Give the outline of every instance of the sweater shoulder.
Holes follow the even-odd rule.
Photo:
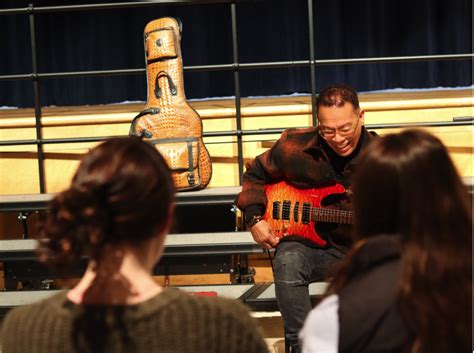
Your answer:
[[[264,339],[263,333],[256,321],[251,315],[247,306],[238,300],[219,297],[211,297],[195,296],[179,291],[172,290],[175,300],[166,308],[181,325],[186,326],[197,326],[192,331],[200,331],[202,335],[216,342],[226,342],[225,345],[228,348],[232,347],[238,351],[252,353],[250,352],[268,353],[268,349]],[[222,346],[218,351],[224,351],[224,346]]]
[[[33,317],[30,315],[38,315],[43,312],[47,312],[56,311],[66,299],[66,291],[62,291],[59,293],[55,294],[50,297],[41,300],[35,303],[27,305],[16,307],[10,310],[5,317],[4,322],[8,322],[10,320],[16,320],[24,318]]]
[[[49,329],[49,324],[55,320],[58,316],[60,305],[65,299],[65,291],[33,304],[17,307],[10,310],[6,315],[2,323],[0,338],[4,352],[13,351],[13,347],[17,347],[19,341],[25,342],[37,342],[42,333]]]
[[[308,128],[290,128],[285,130],[280,137],[278,141],[274,146],[283,150],[285,154],[289,150],[295,149],[299,150],[309,144],[312,145],[316,144],[318,137],[317,128],[312,127]]]
[[[307,128],[292,128],[286,129],[282,135],[283,138],[295,139],[295,138],[303,140],[309,140],[313,138],[314,138],[315,134],[317,134],[317,128],[315,127],[309,127]]]
[[[204,313],[214,312],[216,315],[221,316],[231,317],[235,320],[240,321],[254,321],[250,314],[250,309],[238,300],[220,297],[211,297],[197,296],[171,289],[170,291],[174,292],[173,308],[168,308],[171,310],[175,310],[178,308],[185,311],[187,306],[193,306],[194,310],[199,309]]]

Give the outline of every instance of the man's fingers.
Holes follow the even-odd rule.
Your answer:
[[[270,234],[269,241],[270,244],[273,248],[277,246],[279,242],[279,238],[273,233],[274,232],[270,230]]]
[[[275,236],[273,236],[270,241],[270,243],[272,247],[276,247],[277,246],[279,242],[279,238]]]
[[[272,231],[268,225],[266,221],[262,220],[254,225],[250,229],[251,233],[255,241],[260,244],[263,248],[267,249],[271,249],[277,246],[279,242],[279,238],[274,235]]]
[[[258,243],[265,249],[271,249],[273,247],[271,243],[270,243],[268,239],[263,240],[256,242]]]
[[[265,249],[271,250],[270,249],[274,248],[273,244],[268,242],[266,243],[265,244]]]
[[[265,249],[270,249],[274,248],[278,245],[279,241],[279,238],[273,236],[269,238],[265,241],[260,243]]]

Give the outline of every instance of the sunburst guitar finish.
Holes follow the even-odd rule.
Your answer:
[[[318,245],[322,246],[326,245],[326,241],[316,230],[315,223],[320,222],[351,224],[353,223],[353,212],[324,207],[324,201],[328,196],[336,194],[344,194],[346,190],[340,183],[325,187],[308,189],[298,189],[284,182],[280,182],[273,184],[267,185],[265,192],[267,197],[267,207],[263,217],[267,222],[274,233],[277,237],[282,238],[286,236],[297,236],[309,239]]]

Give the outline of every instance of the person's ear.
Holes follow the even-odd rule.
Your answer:
[[[364,126],[365,119],[364,121],[365,115],[365,111],[361,109],[359,112],[358,117],[360,120],[361,127],[363,124]]]

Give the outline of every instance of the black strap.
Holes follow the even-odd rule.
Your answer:
[[[188,150],[188,154],[189,172],[192,172],[194,168],[193,161],[193,153],[192,142],[190,141],[187,142]]]
[[[188,150],[188,170],[189,172],[187,178],[190,188],[194,186],[196,182],[194,172],[193,153],[192,142],[190,141],[187,142]]]
[[[171,77],[168,73],[164,71],[161,71],[157,73],[155,80],[155,88],[154,93],[156,98],[160,100],[162,93],[162,91],[159,85],[159,78],[163,77],[167,77],[170,90],[170,91],[173,96],[177,95],[177,89]]]
[[[144,138],[149,138],[153,137],[153,134],[149,131],[145,129],[141,130],[138,134],[135,130],[135,128],[139,118],[145,115],[152,114],[159,114],[160,110],[159,108],[150,108],[142,111],[132,120],[129,132],[129,136],[136,136],[141,138],[146,137]]]

